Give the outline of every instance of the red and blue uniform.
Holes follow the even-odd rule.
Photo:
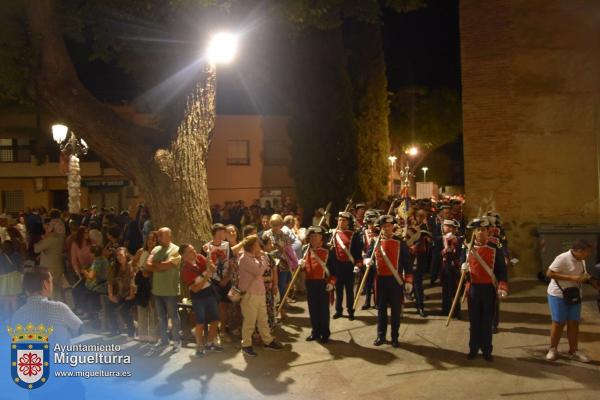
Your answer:
[[[495,286],[494,281],[475,256],[466,254],[466,248],[461,259],[466,259],[469,269],[469,279],[470,283],[468,297],[470,328],[470,335],[469,346],[471,354],[475,354],[481,349],[484,356],[490,356],[492,352],[492,329],[498,290],[507,290],[507,269],[503,253],[494,242],[489,241],[485,244],[474,243],[472,251],[477,253],[492,271],[499,287]]]
[[[385,258],[383,252],[388,257],[390,266],[395,269],[405,282],[412,283],[412,278],[410,264],[410,256],[408,248],[402,239],[398,236],[394,236],[387,238],[382,236],[379,245],[374,254],[377,274],[376,281],[376,301],[378,306],[377,325],[377,336],[381,341],[385,341],[388,322],[387,311],[389,305],[391,312],[391,338],[393,343],[398,342],[400,322],[400,317],[403,294],[403,288],[394,276]]]
[[[326,290],[327,284],[335,285],[336,281],[334,267],[328,250],[322,247],[310,250],[307,245],[304,251],[306,252],[305,261],[305,279],[309,314],[312,328],[311,337],[316,338],[328,339],[330,335],[330,303],[331,293]],[[321,264],[325,265],[325,270]],[[319,258],[321,262],[315,258]]]
[[[358,264],[362,264],[362,250],[363,246],[361,238],[361,235],[351,230],[339,230],[335,229],[334,233],[332,250],[330,250],[332,260],[332,264],[336,272],[336,297],[335,304],[336,314],[341,315],[344,290],[346,294],[346,305],[349,315],[353,317],[354,313],[353,305],[354,301],[354,266]],[[343,248],[340,243],[343,243]]]

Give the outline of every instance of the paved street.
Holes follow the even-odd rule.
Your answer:
[[[511,298],[502,305],[501,333],[494,336],[495,363],[489,363],[480,358],[473,361],[466,360],[465,354],[468,337],[468,322],[454,320],[448,328],[444,328],[443,317],[424,318],[417,316],[409,303],[401,328],[401,349],[393,349],[388,345],[377,348],[372,345],[375,334],[375,311],[360,311],[354,323],[344,319],[333,321],[331,343],[327,345],[304,341],[310,330],[304,302],[295,303],[288,322],[278,334],[279,339],[288,344],[289,350],[277,353],[260,350],[257,358],[246,360],[231,343],[223,354],[211,354],[200,360],[193,357],[191,347],[176,355],[165,353],[160,358],[148,359],[142,356],[146,346],[136,342],[124,345],[133,356],[135,367],[134,381],[141,383],[158,398],[176,397],[253,399],[263,397],[285,398],[380,399],[407,397],[413,399],[505,398],[552,399],[596,399],[600,385],[600,317],[597,312],[594,292],[588,292],[581,332],[581,347],[596,362],[586,365],[563,359],[551,364],[543,360],[548,342],[549,321],[544,286],[534,281],[513,281]],[[438,288],[427,290],[429,309],[440,310],[440,293]],[[98,336],[86,334],[85,342],[98,342]],[[558,350],[567,352],[565,337]],[[114,380],[115,385],[128,384],[129,380]]]

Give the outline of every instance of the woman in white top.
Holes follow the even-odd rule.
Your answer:
[[[578,350],[579,323],[581,312],[581,304],[567,304],[564,299],[564,291],[570,288],[578,288],[581,298],[581,285],[589,280],[590,276],[586,273],[585,260],[592,254],[593,246],[585,240],[578,240],[572,246],[570,250],[558,255],[548,269],[547,277],[551,279],[547,291],[552,320],[551,333],[551,346],[546,356],[546,360],[553,361],[558,357],[557,347],[566,323],[570,358],[582,362],[590,362],[589,358]],[[593,281],[594,287],[598,284]]]
[[[136,296],[138,324],[138,332],[139,340],[143,341],[154,342],[158,339],[158,331],[157,333],[158,322],[156,310],[151,293],[151,279],[152,273],[144,270],[146,263],[152,249],[158,245],[158,240],[157,231],[150,231],[142,248],[137,251],[132,261],[134,267],[136,272],[135,281],[138,291]]]

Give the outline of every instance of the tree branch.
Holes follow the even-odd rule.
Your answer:
[[[113,109],[98,100],[82,85],[66,48],[54,0],[24,0],[30,31],[30,40],[36,56],[33,75],[35,99],[59,118],[63,118],[70,128],[74,130],[78,136],[83,137],[93,150],[109,163],[116,167],[124,173],[129,175],[134,171],[144,171],[143,163],[151,160],[164,135],[160,131],[139,125],[118,115]]]

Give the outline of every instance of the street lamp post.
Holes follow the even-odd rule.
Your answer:
[[[69,213],[74,214],[79,214],[81,207],[81,181],[79,157],[88,153],[88,145],[84,140],[76,137],[73,131],[70,131],[68,127],[62,124],[56,124],[52,126],[53,139],[59,147],[62,159],[67,163],[67,177],[68,203]]]
[[[411,171],[410,162],[411,159],[418,155],[419,149],[415,146],[411,146],[405,150],[406,158],[406,165],[400,173],[403,180],[403,186],[409,188],[408,190],[410,191],[410,178],[415,176]]]
[[[397,159],[397,157],[393,155],[391,155],[387,158],[390,162],[390,175],[389,180],[390,184],[389,193],[394,196],[394,173],[395,163]]]
[[[425,166],[420,169],[423,171],[423,182],[426,182],[426,174],[428,170],[428,167]]]

